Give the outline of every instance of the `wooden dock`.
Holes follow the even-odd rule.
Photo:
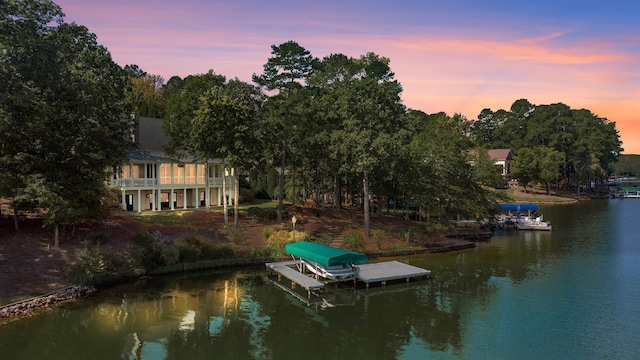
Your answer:
[[[408,281],[412,278],[421,277],[428,277],[432,271],[410,265],[397,261],[389,261],[385,262],[357,265],[356,268],[356,280],[364,282],[368,288],[370,283],[380,283],[384,286],[387,281],[402,279]],[[274,273],[278,274],[278,282],[283,276],[291,281],[291,288],[294,289],[297,284],[307,290],[308,297],[310,297],[312,292],[322,290],[329,281],[323,282],[317,280],[295,269],[301,264],[298,260],[290,260],[292,261],[274,262],[265,264],[270,275]]]
[[[359,270],[356,273],[357,280],[364,282],[368,288],[370,283],[380,283],[384,286],[386,282],[391,280],[406,279],[408,282],[411,278],[418,277],[428,277],[432,271],[410,265],[397,261],[389,261],[385,262],[358,265],[355,267]]]
[[[320,290],[324,288],[325,284],[311,277],[304,274],[293,268],[299,265],[299,261],[290,260],[292,261],[274,262],[265,264],[269,272],[276,272],[278,275],[278,281],[283,276],[290,280],[291,280],[291,287],[295,288],[296,284],[301,286],[306,289],[309,297],[310,297],[312,291]]]

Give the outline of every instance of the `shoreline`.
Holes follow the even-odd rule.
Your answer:
[[[128,282],[134,281],[140,277],[133,278],[125,278],[114,281],[110,283],[97,286],[72,285],[49,293],[32,297],[8,304],[0,305],[0,326],[6,325],[14,321],[38,315],[42,313],[53,309],[66,303],[79,300],[93,295],[102,289]],[[476,242],[466,241],[465,243],[455,244],[430,248],[366,253],[369,258],[397,257],[458,251],[464,250],[476,247]],[[161,277],[184,273],[212,270],[221,268],[238,269],[249,266],[259,266],[276,259],[261,259],[257,261],[247,261],[247,259],[235,259],[227,264],[198,268],[193,270],[171,271],[159,271],[144,275]],[[180,265],[193,264],[195,263],[186,263]]]

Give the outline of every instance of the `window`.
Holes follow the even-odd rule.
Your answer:
[[[135,164],[137,165],[133,165],[133,178],[144,178],[144,165],[142,164]]]
[[[206,169],[204,164],[201,164],[197,165],[197,183],[200,184],[205,184],[206,182],[205,177],[206,173]]]
[[[169,164],[161,164],[160,167],[160,183],[163,184],[171,184],[171,165]]]
[[[196,182],[196,165],[192,164],[186,164],[184,170],[185,168],[186,178],[186,184],[195,184]]]
[[[183,164],[183,166],[177,165],[179,164],[174,164],[173,167],[173,183],[176,184],[184,184],[185,168]]]

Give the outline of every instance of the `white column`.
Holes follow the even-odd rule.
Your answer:
[[[183,190],[183,209],[187,209],[187,191],[186,184]],[[186,179],[185,180],[186,182]]]

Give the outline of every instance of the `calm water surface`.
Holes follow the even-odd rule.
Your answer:
[[[0,328],[0,359],[403,359],[640,359],[640,200],[612,199],[569,205],[541,207],[541,211],[554,227],[553,233],[525,232],[497,233],[490,241],[466,251],[400,259],[405,262],[432,270],[431,279],[367,289],[333,289],[309,305],[280,289],[266,279],[263,269],[210,273],[152,280],[102,291],[99,295],[30,319],[25,319]]]

